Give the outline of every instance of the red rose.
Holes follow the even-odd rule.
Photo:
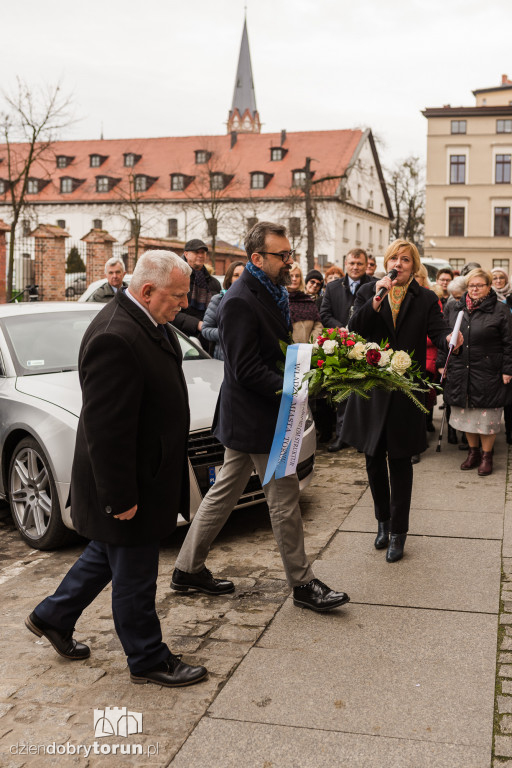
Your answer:
[[[327,339],[326,337],[320,336],[318,337],[317,338],[317,344],[320,346],[324,345],[323,344]]]
[[[320,369],[323,366],[325,361],[321,359],[320,359],[317,361],[317,365]]]
[[[347,338],[346,342],[345,342],[347,346],[351,346],[355,345],[355,341],[353,339],[349,338]]]
[[[377,365],[381,358],[381,354],[379,350],[375,349],[369,349],[366,354],[366,360],[369,365]]]

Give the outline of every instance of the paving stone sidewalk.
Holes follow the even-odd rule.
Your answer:
[[[214,573],[236,580],[237,594],[220,598],[176,594],[169,590],[170,576],[183,534],[179,532],[162,551],[157,603],[166,641],[190,663],[203,663],[211,670],[207,683],[179,691],[130,684],[122,651],[112,625],[109,589],[104,592],[78,624],[76,635],[94,648],[89,661],[72,665],[57,657],[45,640],[38,640],[23,629],[23,620],[35,603],[54,588],[81,548],[54,553],[35,553],[24,548],[7,524],[2,532],[0,587],[4,625],[0,638],[0,765],[8,767],[101,766],[204,768],[381,768],[488,768],[512,764],[512,584],[512,507],[505,497],[507,449],[502,435],[496,445],[496,472],[488,479],[457,469],[465,455],[445,443],[439,456],[431,447],[415,470],[412,523],[403,562],[388,565],[372,545],[375,526],[362,455],[350,449],[334,455],[319,450],[315,479],[301,497],[307,549],[319,577],[352,596],[350,605],[324,616],[293,607],[266,512],[260,508],[234,515],[217,540],[208,563]],[[124,706],[143,715],[143,732],[125,739],[94,736],[93,709]],[[145,754],[48,755],[40,750],[30,755],[12,753],[13,744],[111,746],[139,743]],[[503,551],[503,584],[500,604],[501,547]],[[493,757],[493,723],[496,730]]]

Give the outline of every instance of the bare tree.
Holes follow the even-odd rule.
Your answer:
[[[424,167],[418,157],[412,156],[396,164],[392,171],[388,173],[388,186],[395,218],[391,228],[394,239],[403,238],[413,241],[423,254],[425,203],[425,186]]]
[[[237,212],[233,211],[233,194],[239,184],[235,175],[235,171],[217,158],[213,152],[206,151],[206,161],[200,165],[200,169],[193,179],[186,178],[187,183],[183,191],[188,201],[187,208],[193,207],[204,221],[212,244],[210,255],[213,268],[215,269],[215,258],[217,237],[220,223],[229,215],[235,216]]]
[[[27,195],[34,168],[37,168],[38,178],[33,182],[38,184],[50,178],[50,163],[54,156],[52,146],[63,128],[70,125],[70,99],[62,94],[60,85],[37,88],[30,86],[18,77],[16,87],[12,93],[2,93],[7,108],[0,113],[0,129],[2,138],[5,145],[0,156],[5,163],[7,201],[11,210],[10,235],[7,278],[7,301],[12,297],[14,259],[16,231],[22,213],[27,204]]]

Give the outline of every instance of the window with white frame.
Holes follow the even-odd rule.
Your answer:
[[[455,257],[453,258],[449,258],[449,262],[451,267],[455,270],[459,271],[460,272],[465,265],[465,258]]]
[[[225,184],[224,173],[212,173],[210,180],[210,188],[213,190],[220,190],[224,189]]]
[[[140,192],[146,191],[147,189],[147,177],[143,175],[139,175],[135,177],[134,183],[134,187],[135,191]]]
[[[496,268],[500,268],[504,270],[507,274],[509,273],[510,261],[510,259],[506,258],[496,258],[492,260],[492,265],[493,269]]]
[[[466,184],[466,156],[462,154],[450,155],[450,184]]]
[[[462,206],[451,206],[448,210],[448,235],[452,237],[456,236],[463,237],[465,233],[465,208]]]
[[[510,207],[504,206],[496,206],[494,209],[494,237],[508,237],[510,234]]]
[[[4,194],[6,192],[7,188],[5,180],[1,179],[0,180],[0,194]]]
[[[128,153],[124,154],[124,166],[127,167],[133,167],[135,164],[135,154],[131,153]]]
[[[96,192],[101,193],[108,192],[110,188],[109,178],[104,176],[99,176],[96,180]]]
[[[101,164],[101,156],[96,154],[92,154],[94,155],[90,155],[90,167],[99,167]]]
[[[185,189],[185,178],[183,174],[173,174],[171,177],[171,190],[176,191],[181,191]]]
[[[495,161],[495,183],[505,183],[509,184],[511,181],[511,154],[497,154]]]
[[[496,133],[512,133],[512,119],[498,119],[496,123]]]
[[[252,189],[265,189],[265,174],[260,172],[253,172],[251,175],[251,183],[250,185]]]
[[[292,173],[292,187],[304,187],[306,183],[306,171],[302,170],[294,170]]]
[[[27,183],[27,190],[26,190],[28,194],[37,194],[39,191],[39,181],[36,179],[29,179]]]
[[[466,129],[467,125],[466,120],[451,120],[451,134],[466,134]]]
[[[69,193],[73,192],[73,182],[72,178],[66,177],[60,179],[60,192],[63,193]]]

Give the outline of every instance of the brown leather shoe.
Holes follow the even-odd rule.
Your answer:
[[[466,460],[460,465],[460,470],[470,470],[475,468],[480,465],[482,457],[481,453],[479,448],[471,448],[470,446]]]
[[[478,476],[486,476],[492,474],[493,468],[493,457],[492,452],[487,452],[483,451],[481,457],[481,461],[478,467]]]

